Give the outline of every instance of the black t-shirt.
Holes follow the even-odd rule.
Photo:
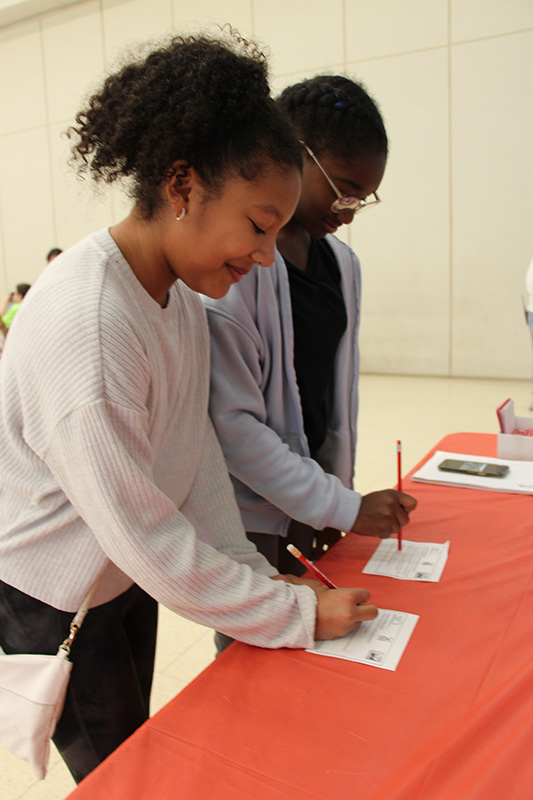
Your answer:
[[[313,458],[324,441],[327,431],[332,398],[334,361],[338,346],[347,324],[347,316],[342,292],[340,271],[333,251],[325,239],[312,239],[307,270],[302,271],[286,260],[290,287],[294,333],[294,363],[301,399],[305,431]]]

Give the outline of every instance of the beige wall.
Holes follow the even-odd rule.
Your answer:
[[[128,44],[174,31],[197,30],[200,25],[227,21],[271,48],[274,89],[321,71],[345,72],[363,80],[381,105],[391,141],[389,164],[381,189],[383,205],[357,219],[345,236],[362,259],[364,292],[361,340],[364,371],[375,372],[527,378],[530,374],[530,345],[520,306],[525,270],[533,252],[533,0],[193,0],[89,0],[0,29],[0,292],[20,281],[33,282],[43,268],[45,252],[52,246],[68,247],[89,231],[121,219],[129,205],[117,189],[97,196],[67,170],[68,143],[61,137],[89,88],[94,87]]]

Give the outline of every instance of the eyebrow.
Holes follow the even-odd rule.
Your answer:
[[[344,183],[352,187],[356,190],[361,192],[365,191],[364,187],[363,187],[355,182],[346,178],[339,177],[338,179],[339,183]]]
[[[279,220],[283,219],[281,213],[277,206],[273,204],[261,204],[256,206],[257,208],[262,210],[274,214]]]

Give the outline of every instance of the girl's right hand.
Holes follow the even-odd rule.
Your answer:
[[[339,638],[357,629],[362,622],[374,619],[378,613],[376,606],[367,603],[371,595],[368,590],[362,588],[346,589],[348,588],[330,589],[320,584],[312,587],[318,599],[315,635],[315,640],[334,639]]]
[[[414,497],[398,490],[388,489],[369,493],[362,497],[361,504],[358,515],[351,529],[351,533],[382,538],[388,538],[391,534],[396,533],[409,523],[409,514],[416,508],[417,502]]]

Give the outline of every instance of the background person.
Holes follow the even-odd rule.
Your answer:
[[[224,299],[205,299],[212,341],[210,412],[228,464],[247,535],[281,572],[290,568],[294,559],[286,551],[287,541],[295,544],[313,560],[344,531],[385,538],[407,524],[416,502],[411,496],[389,489],[362,496],[352,489],[356,441],[357,389],[359,367],[358,334],[360,314],[360,265],[354,252],[333,235],[341,224],[350,224],[357,213],[379,203],[378,189],[385,170],[388,147],[386,132],[380,112],[363,87],[345,77],[322,75],[286,88],[278,102],[295,125],[304,156],[302,192],[295,213],[278,234],[275,264],[267,271],[255,267],[248,281],[232,287]]]
[[[0,319],[6,331],[10,328],[14,318],[20,307],[22,301],[31,287],[31,285],[26,283],[21,283],[16,286],[15,291],[4,297],[0,306]]]
[[[220,448],[208,417],[209,338],[203,305],[195,291],[220,298],[256,264],[272,262],[276,235],[293,214],[300,188],[301,149],[270,97],[264,60],[252,45],[191,37],[177,38],[110,77],[77,116],[71,132],[80,170],[108,183],[129,177],[136,204],[127,218],[78,242],[42,273],[22,307],[0,362],[0,643],[6,652],[55,653],[77,608],[97,576],[101,576],[91,608],[73,648],[73,673],[54,741],[76,780],[83,778],[148,716],[156,630],[157,600],[183,616],[253,644],[268,647],[309,647],[315,638],[339,637],[378,613],[365,589],[330,589],[277,573],[246,539]]]
[[[50,250],[47,254],[46,259],[48,264],[52,261],[59,255],[63,252],[62,249],[55,247]]]

